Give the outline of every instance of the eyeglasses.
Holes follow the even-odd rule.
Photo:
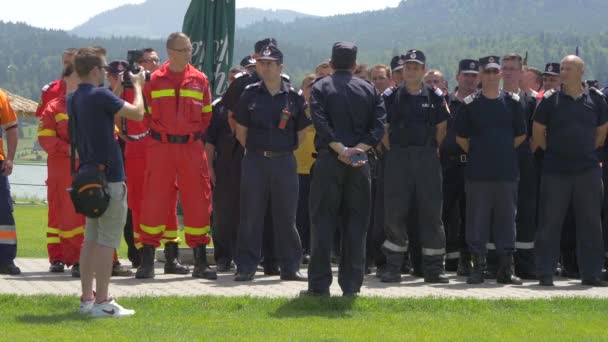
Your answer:
[[[194,49],[190,46],[191,47],[180,48],[182,49],[169,48],[169,49],[174,51],[183,53],[188,52],[192,52],[193,50]]]

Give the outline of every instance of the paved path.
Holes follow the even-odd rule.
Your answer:
[[[580,281],[556,278],[556,286],[552,288],[540,288],[535,281],[525,282],[524,286],[508,286],[498,285],[492,280],[483,285],[473,286],[466,284],[463,277],[450,276],[451,283],[447,285],[427,285],[422,280],[409,276],[404,277],[404,281],[397,285],[386,285],[372,275],[366,277],[361,294],[361,296],[398,297],[443,297],[493,299],[507,298],[520,299],[563,297],[585,297],[608,298],[608,288],[593,288],[580,285]],[[306,282],[283,282],[276,276],[265,276],[260,272],[252,283],[238,283],[233,281],[233,274],[229,273],[219,274],[218,281],[212,281],[195,279],[190,276],[163,275],[162,263],[157,263],[156,278],[144,281],[131,278],[112,278],[111,292],[118,297],[133,296],[161,296],[166,295],[189,296],[203,295],[226,296],[293,297],[297,296],[300,290],[306,289]],[[0,293],[25,295],[44,294],[78,295],[80,291],[80,283],[78,279],[72,278],[68,270],[63,274],[52,274],[47,272],[48,264],[47,259],[29,259],[21,258],[16,260],[16,264],[21,267],[23,273],[19,276],[10,276],[0,275]],[[332,295],[342,295],[335,277],[331,289]]]

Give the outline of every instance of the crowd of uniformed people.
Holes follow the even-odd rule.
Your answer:
[[[603,270],[608,250],[608,222],[602,182],[608,175],[603,163],[608,117],[606,94],[584,82],[585,62],[573,54],[557,62],[549,61],[543,71],[530,67],[518,53],[459,60],[455,86],[451,92],[441,70],[430,69],[424,52],[414,49],[393,57],[389,64],[369,66],[357,62],[357,46],[340,41],[331,48],[331,59],[319,63],[297,88],[283,72],[284,57],[275,38],[257,41],[253,53],[229,71],[227,92],[212,102],[208,79],[191,65],[192,45],[187,35],[172,35],[167,44],[169,60],[162,64],[155,50],[144,49],[138,64],[153,74],[143,89],[147,117],[141,122],[117,118],[115,135],[123,148],[128,194],[129,218],[125,227],[125,238],[136,279],[154,278],[155,250],[164,245],[165,273],[186,274],[205,279],[217,279],[217,272],[235,272],[235,281],[254,281],[258,268],[285,281],[308,281],[308,288],[302,295],[327,296],[332,279],[332,264],[338,264],[338,281],[345,297],[359,294],[365,275],[373,273],[384,283],[400,283],[405,275],[423,278],[426,283],[449,283],[446,271],[465,277],[468,284],[479,284],[490,278],[501,284],[522,284],[522,279],[535,280],[542,286],[553,286],[553,276],[581,279],[583,285],[608,286]],[[75,213],[65,189],[71,183],[65,95],[79,87],[74,65],[75,48],[65,51],[62,78],[43,88],[38,139],[49,156],[47,245],[51,272],[62,272],[70,265],[73,276],[80,277],[79,254],[84,235],[84,218]],[[113,61],[104,66],[111,90],[127,102],[133,99],[133,88],[123,86],[128,62]],[[194,250],[194,271],[179,262],[176,205],[179,199],[187,245]],[[13,253],[4,253],[0,265],[1,273],[18,274]],[[133,275],[115,256],[114,275]],[[215,269],[209,266],[206,246],[213,240]],[[16,239],[0,228],[0,243],[16,244]],[[302,263],[308,265],[307,277],[300,272]],[[3,122],[2,127],[10,130],[15,122]]]

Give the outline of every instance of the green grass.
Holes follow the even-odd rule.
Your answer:
[[[48,210],[47,205],[16,205],[14,212],[18,237],[18,257],[39,258],[48,258],[46,246],[46,233]],[[123,240],[119,249],[118,254],[119,258],[127,258],[127,248],[126,244]],[[182,231],[178,231],[181,241],[185,241]]]
[[[386,341],[425,340],[508,340],[580,341],[607,340],[606,321],[608,317],[608,300],[578,299],[535,300],[529,301],[505,300],[494,301],[439,299],[395,299],[357,298],[353,300],[334,298],[327,300],[314,298],[294,299],[267,299],[240,297],[232,298],[210,297],[124,298],[119,301],[126,307],[136,309],[136,316],[118,320],[95,320],[77,313],[77,297],[40,296],[24,297],[4,295],[0,297],[0,321],[3,325],[2,332],[4,341],[47,340],[95,340],[108,341],[153,340],[170,341],[177,340],[224,341]]]

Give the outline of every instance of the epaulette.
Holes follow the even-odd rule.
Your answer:
[[[556,93],[557,92],[553,89],[552,89],[545,91],[545,93],[543,94],[543,98],[546,99],[547,99],[552,96],[552,95]]]
[[[289,81],[290,80],[290,76],[289,76],[285,74],[281,74],[281,76],[284,80],[285,79]]]
[[[601,91],[594,87],[591,87],[589,88],[590,92],[594,93],[602,97],[604,97],[604,95]]]
[[[253,83],[246,86],[245,89],[246,90],[251,88],[258,87],[262,84],[262,81],[254,83]]]
[[[394,92],[396,88],[397,87],[390,87],[388,88],[381,94],[385,97],[391,96]]]
[[[432,89],[435,95],[436,94],[438,96],[443,97],[443,95],[444,95],[442,90],[441,89],[437,87],[433,87]]]
[[[474,101],[477,97],[477,94],[475,93],[464,98],[463,101],[466,105],[468,105]]]
[[[507,92],[507,93],[513,100],[518,102],[520,101],[520,97],[519,95],[512,92]]]
[[[222,97],[220,97],[216,99],[212,102],[212,106],[216,106],[222,99]]]
[[[53,81],[49,83],[42,87],[41,91],[44,92],[45,92],[51,87],[56,84],[57,81]]]
[[[249,74],[249,72],[241,72],[235,75],[235,80],[239,78]]]
[[[303,94],[303,90],[301,89],[297,92],[298,96],[302,96]]]

